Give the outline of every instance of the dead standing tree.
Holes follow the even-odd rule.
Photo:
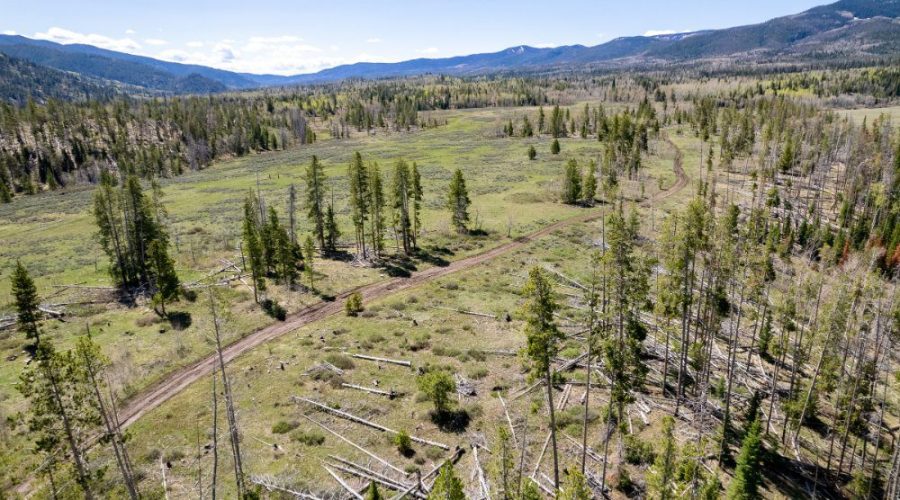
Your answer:
[[[220,324],[215,301],[211,290],[209,293],[210,303],[210,308],[213,319],[217,354],[219,361],[219,368],[222,379],[225,398],[226,410],[226,414],[229,426],[229,434],[232,450],[237,492],[239,498],[243,498],[245,493],[244,478],[242,464],[240,445],[240,436],[234,406],[233,397],[225,368],[225,364],[220,335]]]

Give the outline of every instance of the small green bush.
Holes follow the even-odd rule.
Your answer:
[[[273,434],[285,434],[292,431],[298,427],[299,423],[295,421],[286,421],[282,420],[277,422],[273,425],[271,430]]]
[[[398,451],[401,455],[408,457],[414,453],[412,446],[412,441],[409,435],[405,430],[402,429],[394,436],[393,441],[397,447]]]
[[[318,446],[323,444],[325,440],[325,436],[320,432],[316,430],[306,431],[299,430],[291,433],[291,439],[296,442],[298,442],[306,446]]]
[[[347,316],[355,317],[364,311],[364,308],[362,300],[362,295],[358,292],[352,292],[345,303],[345,312]]]

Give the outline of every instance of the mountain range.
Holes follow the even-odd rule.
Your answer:
[[[571,68],[622,68],[721,59],[731,61],[830,59],[869,57],[894,57],[900,54],[900,0],[841,0],[834,3],[813,8],[801,13],[777,18],[758,24],[669,35],[623,37],[595,46],[574,45],[549,48],[518,46],[496,52],[435,59],[422,58],[393,63],[358,63],[338,66],[315,73],[285,76],[239,73],[197,65],[175,63],[78,44],[66,45],[14,35],[0,35],[0,52],[8,57],[0,59],[0,97],[17,102],[30,92],[34,98],[55,97],[71,98],[112,93],[208,93],[265,87],[330,82],[352,78],[377,78],[437,74],[464,76],[503,72],[531,72]],[[34,81],[42,82],[37,88],[21,86]]]

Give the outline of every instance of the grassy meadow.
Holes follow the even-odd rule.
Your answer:
[[[284,224],[288,186],[295,183],[302,201],[304,169],[314,154],[325,165],[345,243],[353,244],[346,195],[346,167],[353,153],[360,150],[365,161],[377,161],[387,185],[396,159],[418,163],[425,192],[420,241],[425,256],[438,254],[449,261],[479,252],[559,220],[581,214],[583,209],[558,203],[558,187],[565,162],[574,157],[582,165],[603,153],[596,139],[564,138],[560,155],[550,155],[550,138],[506,138],[498,133],[506,121],[537,113],[536,107],[464,110],[433,113],[447,125],[404,133],[356,134],[348,140],[325,139],[312,145],[220,162],[204,170],[161,181],[176,265],[182,281],[188,284],[231,262],[239,262],[240,219],[244,195],[258,185],[266,203],[277,208]],[[20,198],[0,209],[0,317],[13,311],[8,277],[17,259],[29,268],[45,304],[66,310],[63,319],[44,321],[44,334],[63,350],[89,329],[112,362],[111,377],[121,396],[126,398],[172,371],[212,352],[211,321],[204,295],[194,303],[183,300],[171,307],[190,320],[177,324],[161,321],[147,305],[123,306],[106,290],[53,286],[108,287],[107,261],[98,242],[91,212],[92,191],[88,188],[73,189]],[[377,323],[336,318],[309,327],[272,346],[254,351],[233,368],[240,383],[251,365],[257,375],[276,359],[289,359],[292,372],[325,354],[314,332],[349,330],[331,350],[348,348],[350,339],[364,340],[377,334],[386,338],[385,355],[411,347],[424,336],[433,336],[435,345],[463,343],[481,327],[439,334],[424,325],[412,330],[388,323],[394,302],[382,304]],[[29,357],[22,352],[26,342],[11,328],[0,333],[0,412],[9,445],[0,454],[0,485],[5,491],[36,467],[20,416],[26,409],[15,384]],[[162,447],[183,448],[181,432],[194,432],[195,424],[179,420],[163,424],[162,419],[193,419],[206,408],[201,387],[194,387],[138,423],[132,432],[140,453]],[[230,342],[274,321],[253,305],[251,289],[237,282],[219,292],[229,305],[229,318],[223,341]],[[669,143],[653,140],[641,181],[623,181],[623,192],[633,198],[646,197],[673,184],[672,162],[675,152]],[[323,297],[388,277],[384,269],[352,266],[345,261],[317,260],[317,286]],[[462,323],[427,306],[433,301],[465,300],[454,307],[477,309],[479,304],[492,304],[496,312],[515,310],[515,294],[502,299],[492,292],[442,295],[441,284],[427,285],[435,297],[418,305],[424,324]],[[444,200],[451,174],[457,167],[464,172],[470,193],[472,226],[483,230],[483,236],[460,237],[451,231]],[[323,299],[274,285],[270,293],[291,312]],[[684,154],[686,167],[699,164],[696,139],[666,130]],[[267,391],[248,391],[238,390],[240,406],[268,412],[272,409],[253,400]],[[501,344],[514,349],[521,344],[515,325],[495,325],[509,337]],[[309,229],[301,203],[297,215],[299,235],[304,235]],[[414,362],[437,361],[442,357],[419,349]],[[531,144],[538,150],[537,160],[529,161],[525,152]],[[262,461],[260,470],[278,470],[278,464]],[[434,261],[425,258],[414,263],[420,270]],[[260,429],[247,434],[270,440]],[[672,197],[664,203],[675,206],[683,198]],[[387,249],[393,252],[393,238],[388,234]],[[516,371],[518,363],[510,358],[510,369]],[[272,384],[260,378],[258,388]],[[468,273],[479,277],[485,272],[476,270]]]

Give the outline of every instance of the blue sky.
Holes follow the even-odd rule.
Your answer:
[[[432,1],[386,1],[330,0],[304,1],[271,0],[260,2],[243,1],[103,0],[0,0],[0,32],[69,43],[86,43],[125,52],[243,72],[289,74],[310,72],[337,65],[361,61],[396,61],[420,57],[441,57],[499,50],[516,45],[551,46],[575,44],[594,45],[622,36],[726,27],[761,22],[773,17],[799,12],[830,0],[755,0],[751,2],[720,0],[634,0],[494,1],[490,0]]]

